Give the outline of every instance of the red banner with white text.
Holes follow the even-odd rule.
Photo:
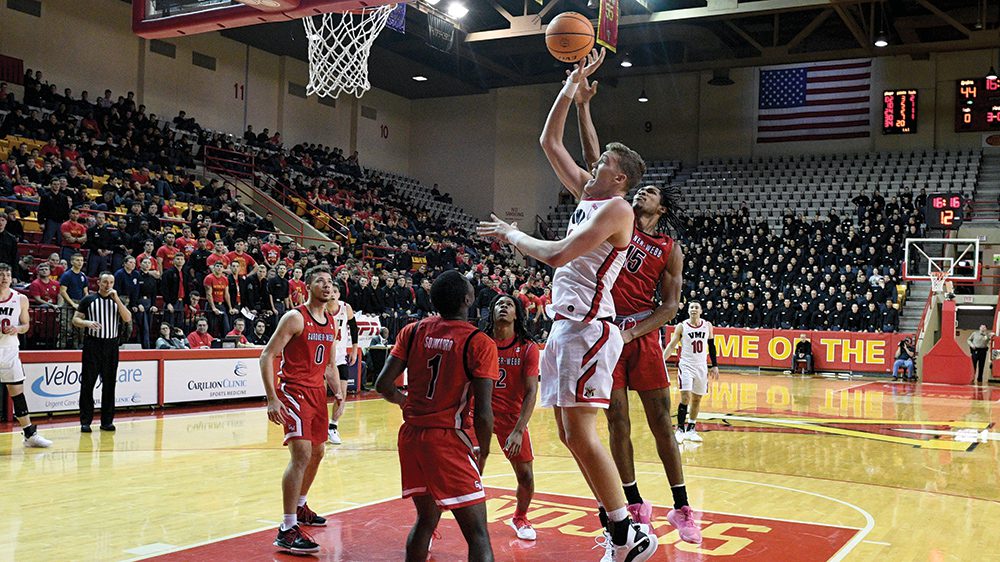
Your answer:
[[[597,37],[597,43],[605,47],[612,52],[616,52],[617,39],[618,35],[619,11],[619,5],[618,0],[601,0],[598,24]]]
[[[714,330],[718,364],[722,366],[731,365],[770,368],[790,369],[792,354],[800,334],[807,333],[812,344],[815,371],[852,371],[889,373],[894,362],[894,357],[900,341],[910,334],[890,333],[833,332],[759,329],[724,328],[718,327]],[[674,328],[668,325],[665,342],[669,340]],[[670,362],[677,361],[675,355]]]

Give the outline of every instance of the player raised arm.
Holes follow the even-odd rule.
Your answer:
[[[680,293],[682,288],[684,256],[679,244],[675,243],[668,257],[667,266],[660,277],[660,292],[662,299],[660,305],[656,307],[651,315],[633,327],[622,332],[623,339],[626,344],[633,340],[661,327],[674,318],[679,308]]]
[[[678,324],[673,331],[671,339],[663,352],[663,360],[666,361],[672,356],[683,335],[683,324]]]
[[[598,135],[591,116],[590,107],[590,100],[597,93],[598,81],[589,82],[585,77],[580,82],[574,100],[577,111],[578,126],[585,165],[590,170],[596,165],[601,153]]]
[[[286,315],[280,321],[275,331],[261,353],[259,363],[267,400],[267,413],[269,421],[281,425],[284,421],[284,414],[282,405],[278,398],[275,390],[273,362],[275,357],[283,351],[290,340],[301,333],[304,328],[304,319],[300,313]]]
[[[632,209],[624,199],[618,199],[598,209],[592,219],[586,222],[566,237],[556,241],[540,240],[525,234],[491,213],[492,221],[482,221],[477,228],[477,233],[481,236],[491,236],[507,242],[525,254],[535,258],[553,267],[560,267],[577,257],[593,250],[606,241],[619,249],[627,246],[631,235],[634,218]]]
[[[603,62],[606,52],[603,48],[599,53],[595,50],[583,61],[577,64],[568,76],[564,86],[550,110],[540,138],[541,146],[560,181],[576,198],[580,200],[586,182],[591,179],[591,174],[578,166],[563,144],[565,123],[579,83],[595,72]]]

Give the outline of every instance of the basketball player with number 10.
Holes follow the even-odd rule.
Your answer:
[[[325,526],[326,520],[311,510],[306,503],[306,496],[323,457],[329,419],[326,401],[326,385],[336,383],[339,378],[335,363],[337,339],[336,323],[325,307],[334,295],[334,283],[329,267],[315,266],[306,271],[308,298],[306,303],[287,312],[280,320],[277,328],[261,354],[260,367],[267,400],[267,413],[269,421],[283,426],[285,433],[284,442],[292,456],[282,478],[283,518],[274,546],[293,553],[316,553],[320,547],[298,525]],[[280,355],[282,359],[278,374],[280,385],[275,390],[273,360]]]
[[[579,200],[563,240],[554,241],[536,240],[493,215],[491,221],[481,222],[477,229],[478,235],[495,237],[555,268],[551,308],[555,319],[540,366],[541,375],[540,388],[542,407],[554,407],[559,437],[571,452],[594,495],[607,514],[608,550],[616,562],[643,562],[657,549],[657,540],[648,526],[632,523],[619,475],[610,454],[599,438],[596,427],[597,410],[609,407],[613,380],[612,373],[624,345],[620,330],[613,322],[616,313],[610,291],[622,267],[633,232],[634,220],[632,208],[622,197],[639,184],[646,169],[641,156],[621,143],[610,143],[590,172],[578,167],[563,143],[565,124],[579,84],[601,66],[606,52],[594,52],[574,67],[550,111],[539,141],[560,182]]]

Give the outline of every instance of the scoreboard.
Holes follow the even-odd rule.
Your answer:
[[[917,89],[901,89],[899,90],[887,90],[883,92],[883,111],[882,116],[883,134],[906,134],[915,133],[917,128]]]
[[[1000,80],[983,78],[957,80],[956,97],[956,115],[955,128],[956,132],[980,132],[1000,130]]]
[[[954,230],[960,227],[964,219],[964,199],[960,193],[937,193],[928,195],[925,212],[927,227],[948,230]]]

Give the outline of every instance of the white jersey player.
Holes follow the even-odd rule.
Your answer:
[[[18,335],[26,333],[30,327],[29,304],[27,297],[11,289],[12,277],[11,267],[5,263],[0,265],[0,383],[5,384],[12,401],[15,417],[21,426],[24,437],[24,446],[47,448],[53,443],[39,434],[35,425],[31,423],[27,403],[23,391],[25,376],[19,356],[19,342]]]
[[[696,423],[702,397],[707,393],[709,375],[708,358],[711,362],[711,374],[713,379],[718,379],[718,372],[713,328],[711,323],[701,318],[702,309],[698,302],[688,303],[689,318],[676,327],[663,355],[665,361],[672,355],[679,344],[681,349],[678,364],[678,376],[681,399],[678,408],[678,423],[676,437],[679,442],[686,440],[694,442],[704,441],[696,430]]]
[[[328,429],[328,442],[338,445],[343,443],[339,433],[338,422],[344,411],[348,385],[351,376],[349,366],[353,366],[358,360],[359,355],[358,340],[358,329],[353,309],[350,304],[340,300],[341,292],[340,285],[335,281],[332,299],[328,302],[327,310],[333,317],[337,330],[338,337],[337,341],[335,362],[339,376],[338,387],[333,389],[334,395],[334,401]]]
[[[597,409],[608,409],[613,381],[612,373],[624,345],[622,334],[613,322],[615,310],[610,291],[621,268],[633,233],[634,214],[623,196],[639,184],[646,167],[638,153],[619,143],[610,143],[589,172],[579,167],[564,145],[565,124],[577,87],[603,63],[604,53],[594,52],[568,75],[565,86],[553,103],[540,139],[541,146],[562,185],[579,200],[566,237],[557,241],[538,240],[494,216],[477,227],[478,234],[503,240],[525,254],[556,268],[553,285],[551,310],[554,322],[540,366],[540,404],[554,409],[560,439],[570,451],[599,503],[599,515],[606,530],[606,558],[617,561],[642,562],[654,554],[658,544],[649,527],[632,523],[620,479],[609,451],[602,445],[596,429]]]

